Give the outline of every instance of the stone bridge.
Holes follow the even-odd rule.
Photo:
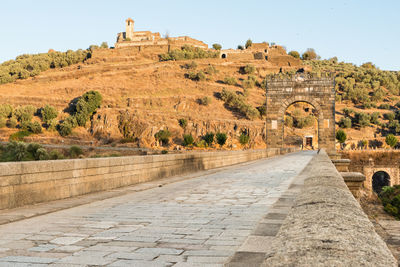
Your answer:
[[[286,149],[269,149],[257,151],[218,152],[98,159],[84,159],[41,162],[0,163],[0,237],[0,266],[225,266],[397,266],[396,261],[346,186],[342,178],[323,149],[320,153],[313,151],[293,152]]]

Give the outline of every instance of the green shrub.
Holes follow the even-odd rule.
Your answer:
[[[381,116],[380,112],[374,112],[370,115],[371,119],[370,118],[371,123],[378,125],[377,124],[379,123],[379,119]]]
[[[207,79],[207,78],[204,72],[202,71],[198,71],[200,72],[189,72],[187,76],[190,79],[194,81],[203,81]]]
[[[36,122],[31,122],[23,123],[23,124],[22,128],[34,134],[37,134],[42,133],[42,128],[40,124],[41,123],[34,121]]]
[[[395,113],[391,112],[387,113],[385,113],[383,114],[385,119],[391,121],[393,121],[395,119],[396,115]]]
[[[27,149],[28,153],[30,153],[35,160],[46,160],[50,159],[50,157],[46,149],[41,146],[40,144],[34,143],[30,143],[29,145],[28,143]]]
[[[9,140],[12,141],[23,141],[25,137],[30,136],[32,133],[28,131],[19,131],[15,133],[10,135]]]
[[[206,50],[191,46],[185,45],[180,49],[176,49],[169,52],[168,53],[159,55],[159,57],[160,61],[179,60],[189,59],[206,58],[217,58],[219,54],[219,52],[218,51]]]
[[[287,54],[295,58],[300,58],[300,56],[299,52],[295,51],[291,51]]]
[[[375,90],[374,90],[373,94],[371,98],[372,101],[379,102],[383,100],[386,95],[386,92],[380,87]]]
[[[7,144],[5,151],[7,152],[2,155],[2,161],[18,161],[29,160],[29,152],[27,151],[27,147],[25,143],[21,142],[19,142],[11,141],[11,142]]]
[[[224,133],[217,133],[216,136],[216,140],[217,142],[220,146],[221,147],[226,143],[227,139],[227,135]]]
[[[250,105],[245,103],[244,99],[240,96],[233,92],[223,89],[221,93],[221,97],[227,106],[231,108],[236,109],[249,119],[253,120],[254,119],[258,118],[260,115],[259,111],[255,108]]]
[[[50,121],[58,117],[58,112],[53,106],[47,105],[41,109],[40,112],[42,119],[45,124],[49,125]]]
[[[314,49],[310,48],[308,48],[302,55],[302,59],[305,60],[313,60],[317,59],[318,56],[317,55]]]
[[[81,156],[79,155],[83,155],[83,152],[81,147],[74,145],[69,148],[69,153],[70,157],[75,158]]]
[[[336,138],[339,142],[340,143],[342,144],[346,141],[347,137],[346,133],[342,130],[338,130],[336,133]]]
[[[184,129],[186,128],[187,124],[187,120],[183,118],[182,118],[178,120],[180,126]]]
[[[391,106],[389,104],[383,103],[385,104],[382,104],[377,108],[382,109],[387,109],[387,110],[391,109]]]
[[[362,128],[366,127],[370,125],[370,116],[369,114],[360,112],[361,113],[356,113],[355,117],[356,121],[360,126]]]
[[[251,74],[255,73],[256,69],[255,66],[251,65],[252,64],[248,64],[245,66],[240,68],[240,73],[245,74]]]
[[[339,123],[339,126],[342,128],[351,128],[352,124],[352,122],[350,118],[346,117],[347,118],[342,117]]]
[[[246,49],[250,47],[251,45],[252,47],[252,43],[253,43],[251,39],[248,39],[245,44],[245,47]]]
[[[239,50],[244,50],[244,47],[242,45],[238,45],[237,48]]]
[[[163,150],[162,149],[161,154],[168,154],[168,150]]]
[[[388,145],[392,148],[396,146],[398,142],[398,140],[393,134],[389,134],[388,136],[387,134],[385,141],[387,145]]]
[[[1,104],[0,107],[0,117],[4,118],[8,118],[12,116],[13,112],[13,107],[11,105],[7,104]],[[1,81],[0,83],[1,85]]]
[[[384,206],[384,210],[388,213],[393,216],[397,216],[395,217],[399,216],[398,209],[399,208],[395,207],[389,203]]]
[[[284,122],[285,126],[289,127],[293,127],[294,124],[293,117],[289,116],[286,116],[284,120]]]
[[[345,108],[341,111],[343,111],[344,115],[348,117],[351,116],[352,112],[353,114],[354,112],[355,111],[349,108]]]
[[[258,112],[259,110],[260,116],[266,116],[266,105],[262,105],[262,106],[257,107]]]
[[[192,135],[190,134],[187,134],[183,135],[183,145],[185,146],[189,146],[193,145],[194,141],[194,139]]]
[[[227,77],[224,79],[224,83],[230,85],[236,85],[237,83],[237,82],[236,78],[232,77]]]
[[[199,99],[198,98],[198,103],[202,105],[207,106],[212,102],[212,98],[207,96],[203,97]]]
[[[50,131],[56,131],[57,129],[58,121],[57,119],[53,119],[49,121],[47,125],[47,129]]]
[[[211,146],[213,144],[214,140],[214,133],[210,132],[206,133],[203,137],[204,141],[207,143],[207,146]]]
[[[6,127],[7,123],[7,122],[6,118],[2,117],[0,117],[0,128],[2,128]]]
[[[217,50],[221,50],[222,48],[222,46],[220,44],[216,43],[212,45],[213,49]]]
[[[65,120],[60,124],[59,125],[58,130],[60,135],[64,137],[65,137],[71,134],[74,127],[72,125],[69,121]]]
[[[93,90],[87,92],[80,97],[76,103],[75,108],[75,112],[74,116],[76,117],[77,123],[80,126],[85,126],[87,121],[95,112],[101,105],[102,101],[102,97],[100,93],[97,91],[93,91]]]
[[[105,49],[109,48],[108,43],[106,42],[102,42],[100,46],[102,48],[107,48]]]
[[[249,140],[250,140],[250,136],[246,133],[242,133],[239,138],[239,140],[240,144],[244,146],[244,145],[248,144]]]
[[[392,132],[399,133],[400,133],[400,124],[398,120],[394,120],[390,121],[387,125],[388,128],[392,130]]]
[[[161,130],[156,133],[155,136],[156,139],[161,142],[162,145],[167,145],[169,143],[169,139],[170,139],[171,134],[167,129],[165,130]]]
[[[64,159],[65,157],[62,153],[56,150],[54,150],[50,152],[49,155],[49,159],[53,160]]]
[[[20,107],[15,110],[14,113],[15,116],[19,122],[27,122],[31,121],[36,110],[36,108],[30,105],[28,105],[26,106]]]
[[[202,148],[206,148],[207,146],[207,142],[205,140],[201,140],[195,143],[196,148],[197,147]]]

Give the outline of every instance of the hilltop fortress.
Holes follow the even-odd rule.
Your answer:
[[[209,49],[207,44],[199,40],[187,36],[175,37],[168,37],[162,38],[159,32],[154,33],[150,31],[134,31],[134,19],[128,18],[125,22],[126,31],[117,34],[117,41],[115,44],[115,48],[128,48],[135,51],[140,52],[165,53],[175,49],[181,49],[182,46],[187,45],[203,49]],[[246,49],[228,49],[220,50],[219,56],[221,59],[232,60],[263,60],[271,63],[274,65],[294,67],[301,65],[301,61],[287,54],[285,49],[281,46],[277,45],[270,45],[266,42],[261,43],[254,43]]]
[[[177,37],[170,37],[162,38],[158,32],[154,33],[149,31],[134,31],[134,20],[129,17],[126,21],[126,31],[117,34],[117,41],[114,48],[130,47],[143,48],[163,48],[161,47],[179,48],[184,45],[189,45],[200,48],[204,49],[208,49],[208,45],[201,41],[191,38],[187,36]]]

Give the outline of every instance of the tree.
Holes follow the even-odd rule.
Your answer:
[[[187,120],[183,118],[182,118],[178,120],[180,126],[184,129],[186,128],[187,124]]]
[[[221,50],[222,48],[222,46],[220,44],[216,43],[212,45],[213,49],[217,50]]]
[[[216,136],[217,142],[220,146],[221,147],[225,144],[227,139],[227,135],[224,133],[217,133]]]
[[[160,141],[161,141],[162,146],[163,145],[165,145],[169,143],[169,141],[171,134],[168,130],[161,130],[155,134],[155,138]]]
[[[336,133],[336,138],[339,142],[341,145],[342,147],[345,141],[346,141],[347,137],[346,133],[342,130],[338,130]]]
[[[192,135],[190,134],[187,134],[183,135],[183,145],[185,146],[189,146],[193,145],[194,141],[194,139]]]
[[[388,134],[390,135],[387,135],[385,140],[386,144],[387,144],[392,148],[393,148],[397,145],[398,141],[398,139],[392,134]]]
[[[300,58],[300,56],[299,52],[295,51],[291,51],[287,54],[295,58]]]
[[[246,42],[245,47],[246,49],[250,47],[252,44],[253,43],[251,39],[248,39]]]
[[[203,138],[209,147],[210,146],[211,146],[214,141],[214,133],[210,132],[208,132],[207,134],[206,132],[206,136],[205,134]]]
[[[102,42],[100,47],[103,48],[109,48],[108,43],[106,42]]]
[[[249,140],[250,140],[250,136],[248,134],[244,133],[242,133],[239,138],[239,140],[240,144],[244,146],[244,145],[248,144]]]
[[[238,45],[237,49],[242,50],[244,50],[244,47],[242,45]]]
[[[308,48],[302,55],[302,59],[305,60],[313,60],[317,59],[318,56],[317,55],[314,49],[312,48]]]
[[[50,121],[58,117],[58,112],[53,106],[47,105],[41,109],[40,112],[43,122],[48,125]]]
[[[351,128],[352,124],[351,119],[347,117],[346,118],[342,117],[339,123],[339,126],[342,128]]]

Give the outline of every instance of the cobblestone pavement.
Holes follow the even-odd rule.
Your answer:
[[[262,217],[287,188],[292,180],[307,164],[315,152],[300,152],[296,153],[234,166],[217,172],[143,191],[112,198],[0,226],[0,266],[90,266],[97,265],[120,266],[222,266],[235,252],[246,239]]]

